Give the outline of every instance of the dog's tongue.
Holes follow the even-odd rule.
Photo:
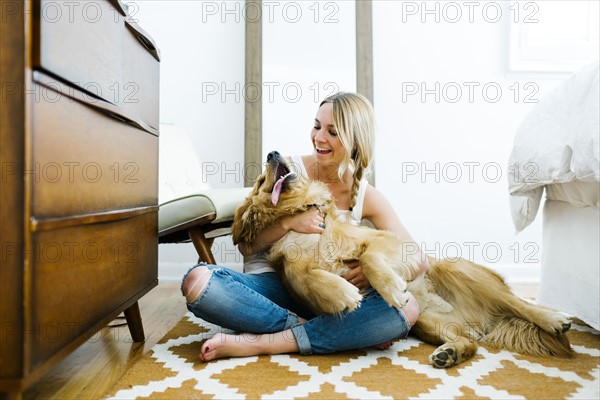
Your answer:
[[[294,176],[296,176],[291,172],[281,177],[274,185],[272,192],[271,199],[273,206],[276,206],[279,200],[279,199],[283,185],[286,179],[287,179]]]

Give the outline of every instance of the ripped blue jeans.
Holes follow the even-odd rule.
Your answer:
[[[212,274],[204,291],[197,301],[187,304],[188,310],[198,317],[216,325],[239,332],[258,333],[273,333],[290,329],[295,339],[302,354],[322,354],[369,347],[392,340],[406,337],[410,329],[407,319],[402,311],[389,306],[375,290],[371,289],[365,294],[360,306],[352,312],[345,311],[340,315],[323,314],[315,317],[295,302],[288,293],[276,273],[245,274],[219,266],[207,265]],[[298,314],[309,321],[299,324]],[[184,277],[182,282],[190,271],[202,264],[191,267]]]

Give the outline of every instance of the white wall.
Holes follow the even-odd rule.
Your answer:
[[[507,72],[508,29],[512,19],[507,12],[495,23],[489,22],[493,9],[484,15],[481,10],[486,3],[509,4],[502,2],[478,2],[470,22],[465,3],[455,2],[463,13],[463,19],[455,23],[447,21],[455,14],[442,15],[442,7],[449,2],[427,2],[429,9],[439,8],[438,15],[423,13],[422,2],[374,1],[374,39],[375,107],[378,120],[378,137],[376,158],[377,186],[388,198],[415,239],[424,244],[426,252],[438,257],[460,255],[484,263],[511,275],[514,280],[539,279],[538,263],[541,256],[541,225],[538,221],[515,237],[508,206],[507,162],[516,128],[534,104],[526,102],[526,95],[537,101],[565,76],[515,75]],[[140,24],[155,38],[162,52],[161,75],[161,121],[183,125],[192,136],[195,150],[202,161],[220,168],[206,179],[214,187],[243,186],[244,56],[244,17],[254,18],[241,2],[175,1],[137,1]],[[273,2],[263,13],[263,153],[276,149],[286,155],[310,152],[309,132],[319,101],[334,89],[355,90],[354,1],[320,2]],[[175,278],[196,259],[192,245],[160,245],[160,279]],[[241,261],[230,242],[219,243],[224,253],[217,261],[228,264]],[[432,92],[421,98],[421,85],[433,92],[438,81],[439,101]],[[456,101],[456,87],[462,89],[462,97]],[[435,171],[421,176],[424,170]],[[497,249],[503,255],[497,259]],[[471,102],[469,88],[473,88]]]
[[[263,157],[274,149],[283,154],[309,154],[312,150],[310,135],[319,103],[327,96],[341,90],[352,91],[356,90],[355,45],[355,6],[353,1],[322,2],[302,1],[272,2],[277,4],[269,18],[263,19],[263,80],[266,86],[272,87],[272,96],[263,97]]]
[[[509,26],[515,19],[508,9],[509,2],[483,2],[471,9],[457,2],[407,2],[385,0],[374,2],[374,44],[375,106],[378,122],[378,139],[376,153],[377,186],[391,202],[409,230],[427,253],[438,258],[462,256],[497,269],[514,281],[534,281],[539,279],[539,263],[541,256],[541,224],[539,220],[518,236],[514,234],[508,202],[507,162],[517,126],[532,106],[567,75],[512,75],[507,69]],[[304,31],[292,23],[266,24],[265,29],[265,81],[328,82],[332,79],[342,90],[355,90],[353,2],[338,1],[334,24],[325,24],[323,20],[304,21]],[[286,154],[310,151],[307,135],[318,101],[308,99],[301,105],[278,99],[264,106],[264,153],[275,148]],[[458,6],[464,17],[458,23],[447,3]],[[423,89],[434,92],[420,97]],[[459,100],[457,87],[463,94]]]
[[[244,20],[257,18],[254,9],[247,7],[243,1],[168,1],[144,0],[132,3],[135,17],[143,28],[151,34],[161,51],[161,123],[172,123],[184,127],[190,135],[199,159],[207,169],[206,180],[212,187],[242,187],[244,175],[244,96],[252,98],[254,92],[246,91],[244,79]],[[276,1],[265,3],[261,17],[263,24],[263,73],[264,155],[275,148],[285,154],[301,154],[311,151],[309,135],[318,104],[322,98],[339,90],[355,90],[354,2],[324,2]],[[177,280],[197,258],[192,244],[159,246],[159,276],[161,280]],[[242,259],[229,238],[215,240],[215,258],[219,264],[240,268]]]
[[[374,6],[375,104],[379,128],[377,151],[377,186],[391,201],[406,226],[428,254],[440,258],[459,255],[495,268],[514,280],[538,280],[542,248],[540,219],[516,237],[511,219],[508,198],[507,163],[516,130],[525,115],[563,76],[518,75],[507,72],[508,28],[513,20],[505,2],[473,2],[471,10],[462,3],[453,2],[453,9],[443,7],[449,2],[403,2],[375,1]],[[502,6],[503,15],[496,17],[496,4]]]
[[[199,160],[212,172],[204,175],[204,180],[213,187],[243,187],[243,177],[239,172],[244,152],[244,104],[242,93],[244,82],[244,59],[245,22],[243,18],[243,2],[187,1],[177,1],[140,0],[128,3],[133,5],[134,18],[155,40],[161,52],[160,113],[160,123],[171,123],[185,128],[190,136]],[[196,263],[197,255],[192,244],[159,245],[159,277],[161,281],[180,279],[187,267]],[[241,263],[241,258],[230,240],[218,240],[216,245],[224,251],[219,261],[229,264]]]
[[[171,123],[184,127],[188,132],[194,144],[194,148],[200,160],[206,163],[224,163],[233,165],[243,159],[244,147],[243,139],[244,121],[244,103],[240,93],[244,83],[244,21],[241,17],[242,2],[224,2],[204,1],[171,1],[146,0],[134,2],[139,9],[134,16],[142,27],[154,38],[161,52],[160,113],[161,123]],[[239,177],[217,174],[206,175],[207,182],[215,187],[236,187],[243,182]]]

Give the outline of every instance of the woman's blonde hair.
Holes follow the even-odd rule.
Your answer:
[[[353,176],[351,192],[350,211],[356,204],[360,181],[368,175],[373,155],[375,136],[375,121],[373,108],[368,99],[358,93],[346,92],[338,92],[326,98],[321,102],[320,106],[326,103],[332,103],[333,122],[340,141],[346,151],[345,157],[338,167],[338,174],[341,180],[345,171],[349,168]]]

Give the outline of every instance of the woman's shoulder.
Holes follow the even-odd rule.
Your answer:
[[[291,165],[291,167],[295,172],[300,174],[305,177],[309,178],[307,165],[309,165],[311,161],[311,155],[290,155],[286,157],[289,161]]]
[[[363,217],[366,218],[371,219],[382,214],[387,213],[391,209],[391,205],[385,196],[377,189],[371,184],[367,183],[364,197],[363,210]]]

